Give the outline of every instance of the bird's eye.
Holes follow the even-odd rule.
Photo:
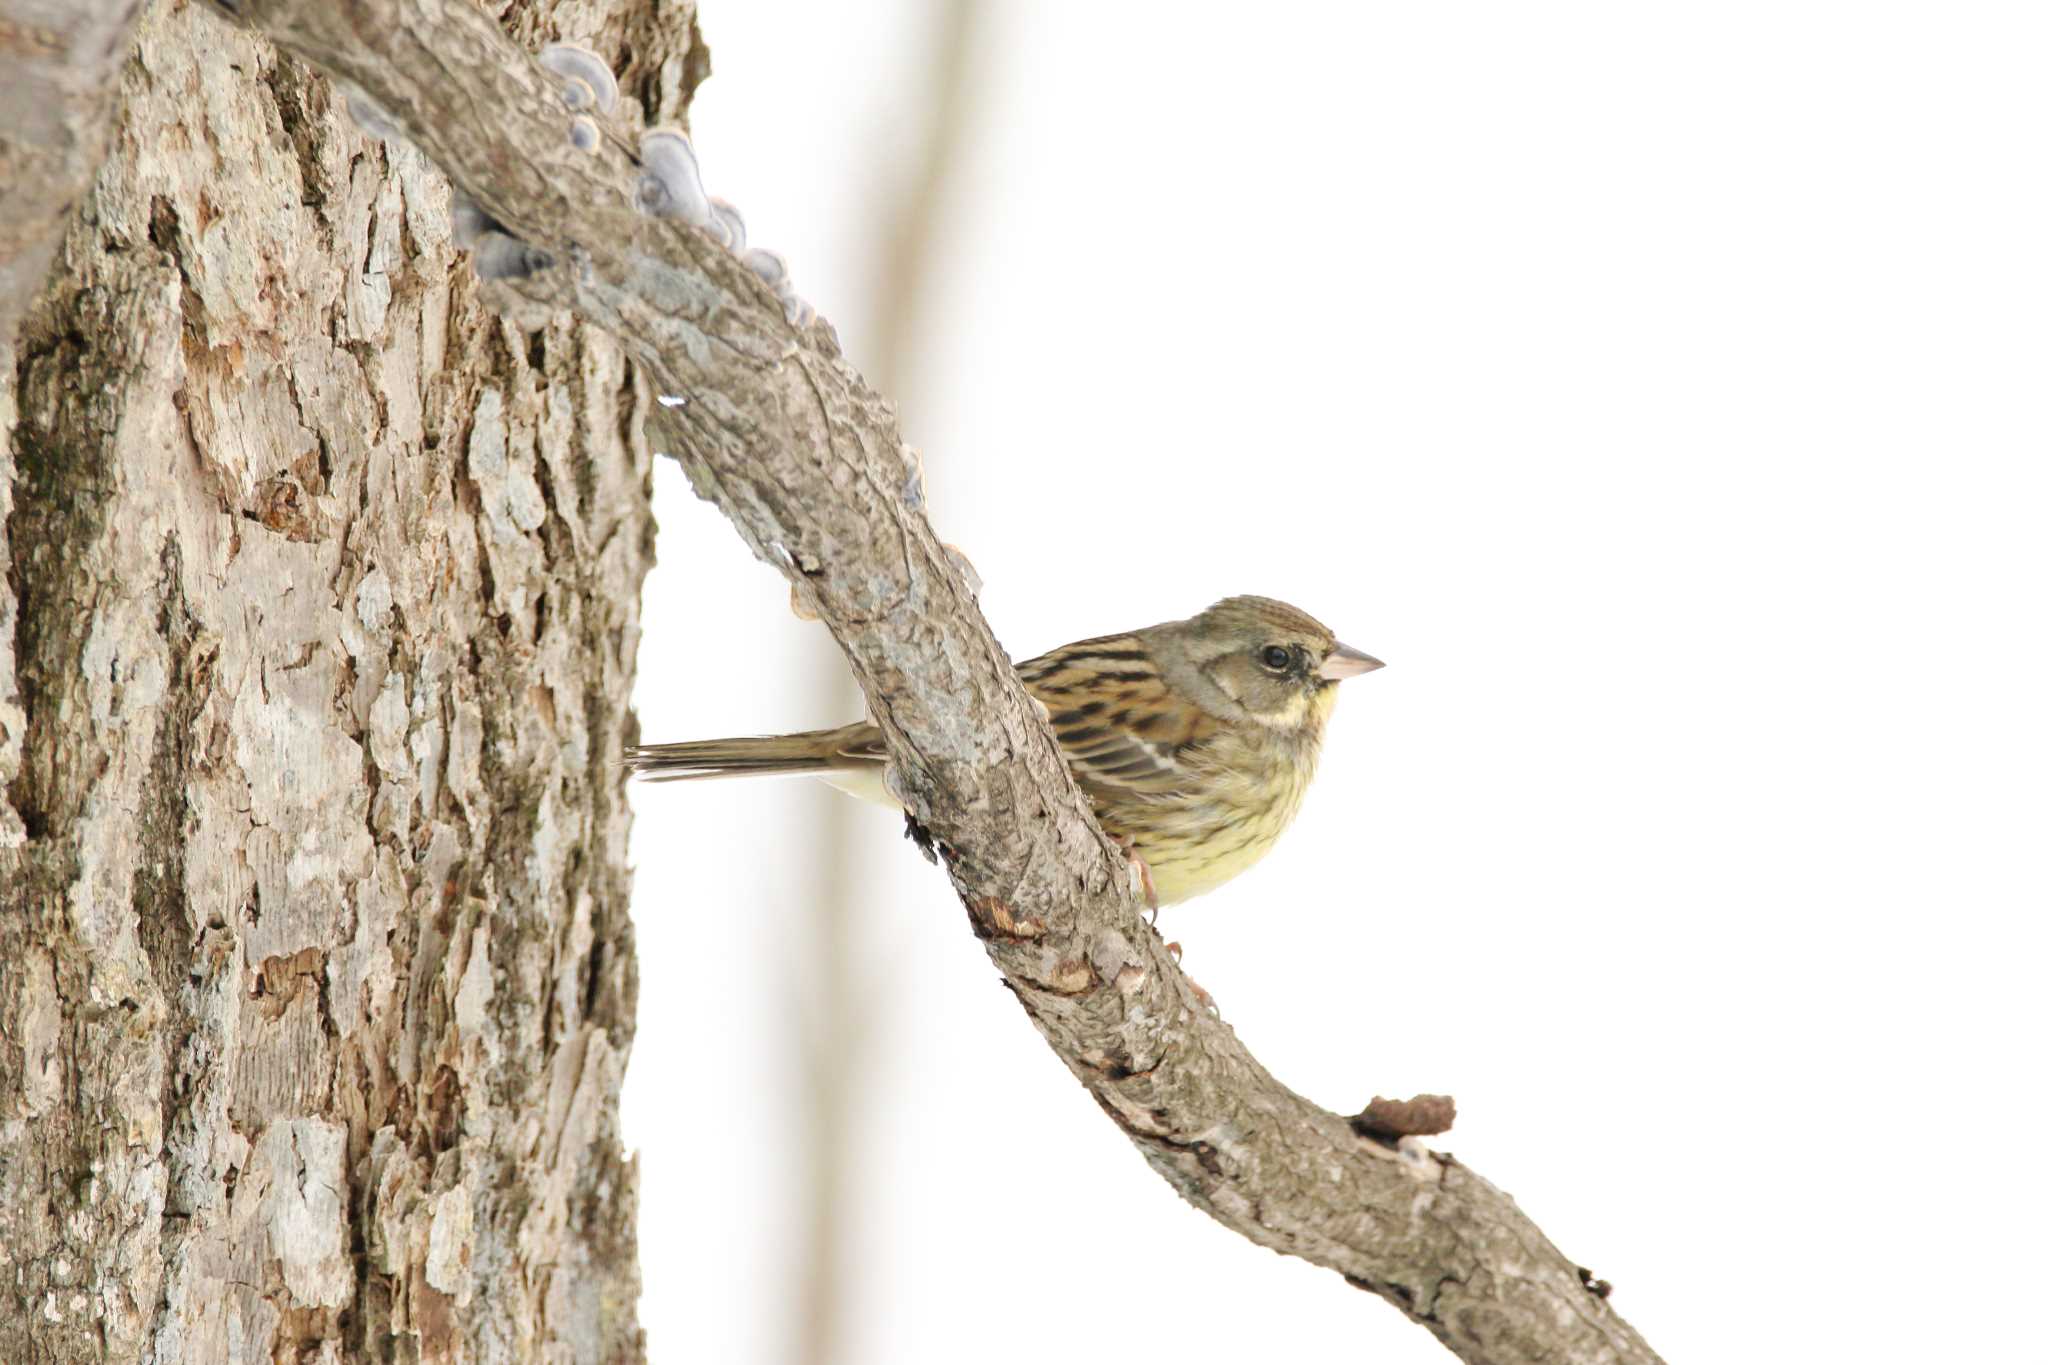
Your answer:
[[[1293,660],[1293,652],[1284,646],[1270,644],[1261,651],[1260,660],[1264,667],[1276,673],[1284,673],[1290,670]]]

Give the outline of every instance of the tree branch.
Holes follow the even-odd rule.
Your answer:
[[[608,124],[593,151],[577,151],[557,84],[468,0],[214,0],[291,52],[362,89],[490,216],[554,263],[503,286],[527,303],[570,309],[617,334],[677,404],[662,419],[696,489],[724,509],[755,554],[782,571],[839,640],[890,745],[900,795],[936,844],[991,958],[1049,1044],[1155,1169],[1194,1205],[1254,1242],[1322,1264],[1390,1300],[1468,1362],[1651,1362],[1657,1357],[1505,1195],[1448,1156],[1368,1137],[1277,1083],[1208,1009],[1139,915],[1122,856],[1104,837],[954,563],[925,520],[915,464],[902,447],[892,409],[842,361],[828,326],[791,326],[776,295],[706,232],[634,211],[635,162],[619,126]]]
[[[42,287],[63,224],[101,162],[119,83],[115,77],[127,55],[142,0],[0,0],[0,350],[11,341],[19,313]]]

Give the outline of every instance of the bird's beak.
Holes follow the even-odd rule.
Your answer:
[[[1352,677],[1384,667],[1383,661],[1340,643],[1335,645],[1318,670],[1318,677],[1328,681],[1336,681]]]

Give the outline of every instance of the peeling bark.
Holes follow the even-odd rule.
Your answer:
[[[1164,1179],[1196,1206],[1254,1242],[1328,1266],[1392,1302],[1470,1362],[1651,1362],[1656,1356],[1506,1196],[1448,1157],[1367,1137],[1278,1084],[1210,1011],[1139,916],[1122,857],[1103,837],[954,564],[919,510],[914,459],[902,446],[891,409],[841,360],[827,326],[791,327],[770,290],[701,231],[632,212],[634,166],[623,137],[582,153],[569,140],[566,115],[534,62],[460,0],[365,0],[340,8],[309,0],[232,0],[232,11],[308,59],[361,85],[494,217],[557,264],[504,288],[508,303],[567,307],[614,332],[678,405],[657,413],[657,430],[758,556],[780,569],[840,642],[890,745],[898,788],[939,851],[994,962],[1052,1048]]]
[[[648,384],[616,342],[564,316],[525,331],[500,319],[451,241],[448,184],[418,153],[366,139],[325,79],[190,5],[164,2],[145,13],[120,77],[109,155],[69,225],[47,285],[24,317],[0,399],[0,1047],[0,1359],[212,1362],[233,1359],[638,1360],[635,1173],[618,1144],[616,1102],[637,992],[624,869],[627,820],[616,756],[629,731],[640,582],[650,559]],[[567,0],[517,8],[508,22],[522,44],[571,35],[620,61],[629,88],[673,119],[701,67],[688,6]],[[91,139],[84,108],[67,135]]]

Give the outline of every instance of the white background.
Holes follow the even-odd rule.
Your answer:
[[[1305,814],[1265,865],[1162,923],[1250,1048],[1290,1085],[1334,1110],[1427,1089],[1459,1098],[1449,1149],[1509,1192],[1672,1360],[2006,1360],[2040,1358],[2043,1026],[2048,394],[2048,25],[2036,5],[1713,3],[1235,6],[1017,2],[999,7],[975,60],[982,101],[947,208],[908,435],[926,451],[933,520],[980,568],[984,610],[1015,657],[1254,591],[1294,601],[1391,666],[1347,686]],[[1448,1359],[1420,1329],[1327,1272],[1253,1248],[1181,1204],[1069,1078],[998,983],[941,876],[902,842],[896,817],[861,807],[856,907],[865,1049],[843,1359],[857,1361]],[[642,1171],[643,1316],[654,1360],[772,1361],[787,1351],[808,917],[798,899],[809,830],[834,794],[797,781],[638,788],[636,909],[643,987],[625,1113]],[[694,114],[701,161],[861,360],[877,209],[917,142],[926,6],[704,0],[716,71]],[[788,614],[785,587],[663,461],[638,706],[650,741],[818,726],[816,673],[839,666],[821,630]]]

